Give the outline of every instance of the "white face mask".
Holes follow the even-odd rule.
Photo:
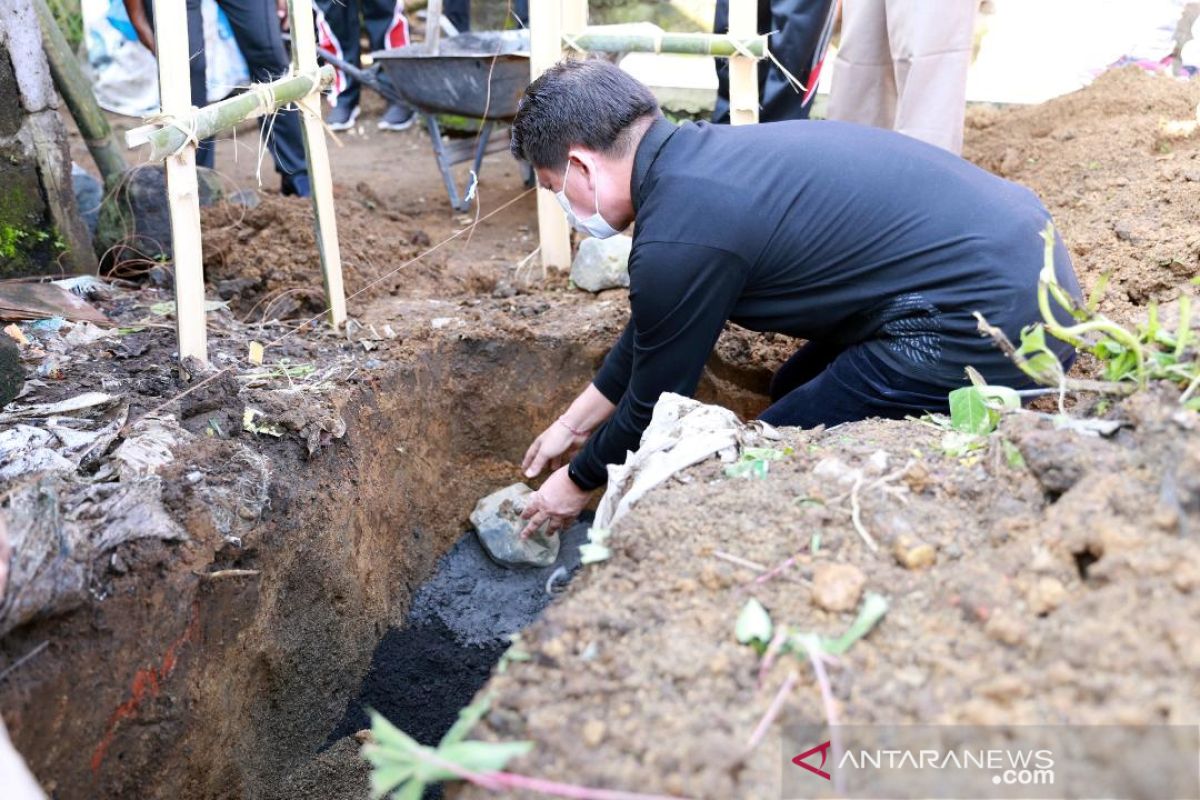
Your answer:
[[[566,214],[569,222],[576,230],[586,233],[593,237],[603,239],[611,237],[620,233],[608,223],[599,212],[598,201],[598,183],[595,189],[595,213],[585,219],[579,219],[575,213],[568,198],[565,194],[565,186],[570,167],[569,159],[563,178],[563,190],[556,192],[556,198]]]

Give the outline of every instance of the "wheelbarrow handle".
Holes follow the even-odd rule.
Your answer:
[[[398,104],[406,104],[406,100],[395,88],[386,75],[382,72],[382,68],[377,64],[366,70],[349,63],[319,45],[316,49],[317,55],[336,68],[353,78],[361,84],[383,96],[389,103]],[[285,42],[290,43],[290,33],[284,33]]]

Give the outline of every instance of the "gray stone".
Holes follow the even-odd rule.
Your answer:
[[[17,398],[23,387],[25,378],[23,366],[20,361],[20,351],[18,345],[7,335],[0,333],[0,408]]]
[[[144,165],[130,170],[106,186],[107,196],[100,210],[98,224],[94,239],[96,252],[105,253],[117,263],[127,260],[143,259],[153,261],[172,258],[171,231],[164,168],[160,165]],[[211,170],[199,166],[196,170],[200,206],[207,206],[222,200],[224,193],[218,175]]]
[[[558,536],[545,536],[544,528],[525,540],[518,537],[526,523],[519,518],[524,505],[524,498],[533,491],[523,483],[517,483],[487,496],[478,502],[470,518],[482,546],[496,562],[506,566],[526,566],[545,567],[553,564],[558,557],[560,542]]]
[[[100,207],[104,194],[103,182],[73,162],[71,175],[73,189],[80,215],[91,237],[95,235]]]
[[[607,239],[587,238],[581,243],[571,270],[571,279],[577,287],[593,293],[615,288],[629,286],[628,263],[632,242],[630,237],[619,235]]]

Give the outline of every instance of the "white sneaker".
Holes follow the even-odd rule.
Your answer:
[[[338,105],[331,109],[327,115],[325,122],[329,129],[336,132],[346,131],[354,128],[357,119],[359,115],[360,110],[357,105],[347,108]]]
[[[402,131],[412,127],[416,120],[416,113],[407,106],[393,104],[388,107],[385,113],[378,123],[378,129],[392,131]]]

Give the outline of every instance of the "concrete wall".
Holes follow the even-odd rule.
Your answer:
[[[41,44],[40,30],[30,0],[0,0],[0,278],[96,270],[96,261],[87,232],[79,216],[73,194],[70,173],[71,162],[66,143],[66,131],[57,111],[58,103]]]

